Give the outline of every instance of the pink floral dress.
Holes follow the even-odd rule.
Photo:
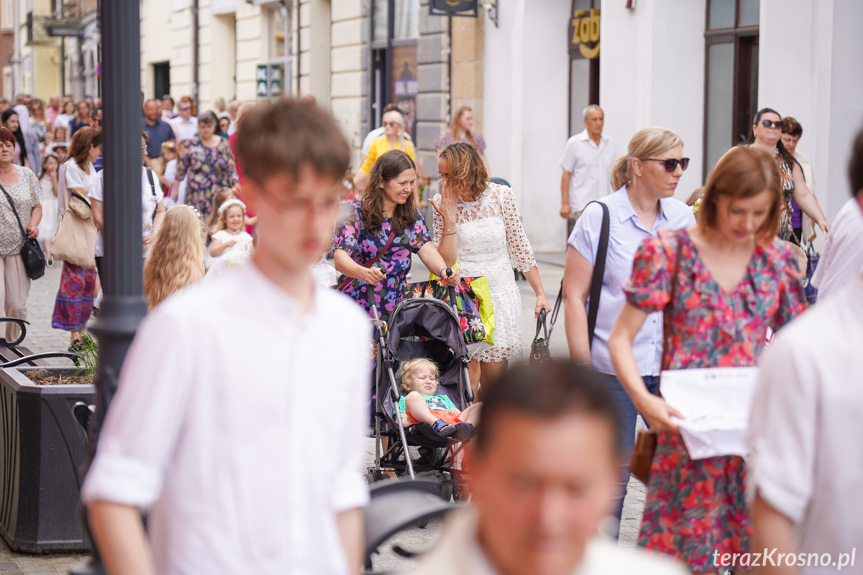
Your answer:
[[[671,331],[665,369],[688,369],[714,367],[754,366],[765,343],[767,328],[779,329],[805,309],[801,275],[795,256],[786,242],[776,239],[769,245],[756,247],[744,278],[733,292],[727,294],[713,279],[686,230],[660,231],[658,236],[646,240],[636,254],[631,278],[624,287],[628,302],[645,313],[662,310],[669,302],[671,281],[679,242],[683,241],[677,290],[671,313]],[[678,558],[694,573],[715,573],[719,568],[713,564],[714,553],[746,553],[750,546],[751,525],[745,497],[745,465],[742,458],[734,456],[690,460],[680,434],[659,431],[638,545]]]

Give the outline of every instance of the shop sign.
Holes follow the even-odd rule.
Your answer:
[[[429,5],[430,11],[430,15],[438,15],[457,16],[474,17],[478,17],[478,0],[430,0]]]
[[[281,64],[274,64],[268,65],[265,64],[257,66],[256,79],[256,98],[273,98],[282,95],[283,91],[283,71]]]
[[[575,10],[569,26],[570,48],[570,57],[574,59],[595,59],[599,57],[600,49],[600,9],[592,8],[588,13],[583,10]]]

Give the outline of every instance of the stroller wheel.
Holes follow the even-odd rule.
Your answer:
[[[470,497],[470,492],[468,479],[464,473],[456,472],[453,481],[454,486],[453,493],[454,500],[458,502],[467,502]]]
[[[449,501],[452,499],[453,493],[453,478],[452,474],[448,471],[442,471],[440,474],[439,484],[438,488],[444,500]]]

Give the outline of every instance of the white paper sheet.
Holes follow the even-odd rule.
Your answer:
[[[753,367],[739,368],[715,368],[663,371],[661,378],[661,393],[666,402],[680,412],[686,419],[673,418],[679,427],[690,457],[694,460],[717,456],[732,455],[746,456],[745,432],[748,426],[749,416],[758,370]]]

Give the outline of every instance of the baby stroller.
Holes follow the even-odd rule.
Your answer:
[[[370,482],[385,478],[384,468],[394,469],[397,475],[407,475],[414,479],[417,474],[428,475],[440,480],[442,494],[447,501],[454,494],[458,500],[467,496],[466,479],[460,471],[452,469],[450,464],[463,446],[437,434],[429,424],[419,423],[404,427],[400,418],[395,414],[401,392],[396,376],[402,363],[413,358],[422,357],[433,361],[440,369],[440,383],[437,394],[447,395],[458,409],[463,410],[473,401],[468,372],[469,355],[456,312],[444,302],[428,298],[402,300],[392,312],[388,326],[378,320],[377,308],[372,306],[378,348],[376,373],[374,377],[375,405],[374,429],[376,449],[374,467],[369,470]],[[382,440],[388,438],[386,451],[382,453]]]

